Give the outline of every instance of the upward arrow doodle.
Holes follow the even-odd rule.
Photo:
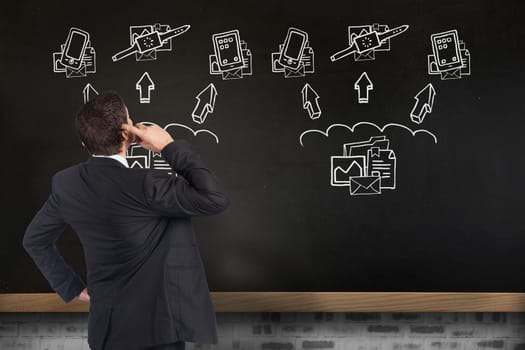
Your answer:
[[[416,102],[410,114],[411,119],[414,123],[421,124],[423,121],[427,113],[431,113],[433,108],[434,98],[436,94],[433,84],[429,83],[415,96]]]
[[[204,123],[206,118],[209,113],[213,113],[217,92],[215,87],[213,83],[211,83],[196,96],[197,103],[192,113],[192,117],[193,121],[200,124]]]
[[[98,93],[89,82],[84,88],[83,91],[84,104],[85,104],[91,100],[94,96],[98,95]]]
[[[150,98],[151,90],[154,90],[155,88],[154,82],[152,80],[148,72],[145,72],[141,77],[136,84],[136,90],[140,90],[140,97],[139,99],[140,103],[150,103]]]
[[[369,99],[369,90],[373,90],[373,84],[368,76],[366,72],[363,72],[354,85],[354,89],[358,91],[358,102],[361,103],[368,103]]]
[[[315,90],[307,83],[306,83],[301,91],[302,95],[303,108],[307,110],[311,119],[315,119],[319,118],[321,114],[321,110],[318,102],[319,96]]]

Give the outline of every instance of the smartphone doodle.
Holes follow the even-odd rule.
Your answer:
[[[64,66],[69,67],[75,70],[79,69],[82,64],[83,57],[90,38],[89,33],[74,27],[70,29],[65,45],[64,49],[61,56],[60,63]]]
[[[291,69],[297,69],[301,63],[301,59],[304,50],[308,42],[308,34],[305,32],[296,28],[290,27],[288,31],[286,38],[283,45],[283,48],[280,54],[278,62],[282,65]]]
[[[233,30],[215,34],[212,37],[214,47],[214,51],[217,58],[217,62],[221,71],[226,71],[243,67],[244,65],[240,40],[240,35],[238,30]]]
[[[462,63],[457,30],[451,30],[445,32],[433,34],[431,36],[432,48],[436,61],[439,72],[461,67]]]

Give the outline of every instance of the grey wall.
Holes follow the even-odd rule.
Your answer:
[[[525,350],[525,313],[218,313],[219,344],[215,346],[187,343],[187,349],[284,350],[306,349],[353,350],[418,350],[422,349],[443,350],[451,349],[458,350],[483,349]],[[0,350],[89,350],[87,343],[87,313],[0,313]]]

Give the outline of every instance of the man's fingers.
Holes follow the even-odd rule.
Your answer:
[[[127,124],[122,124],[122,129],[129,132],[134,134],[140,137],[142,134],[143,136],[143,130],[141,130],[141,128]],[[141,124],[137,124],[138,127]]]

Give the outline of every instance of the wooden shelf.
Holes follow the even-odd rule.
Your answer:
[[[423,292],[210,292],[217,312],[521,312],[525,311],[525,293],[445,293]],[[0,312],[88,312],[90,304],[76,300],[66,304],[54,293],[8,293],[0,295]]]

